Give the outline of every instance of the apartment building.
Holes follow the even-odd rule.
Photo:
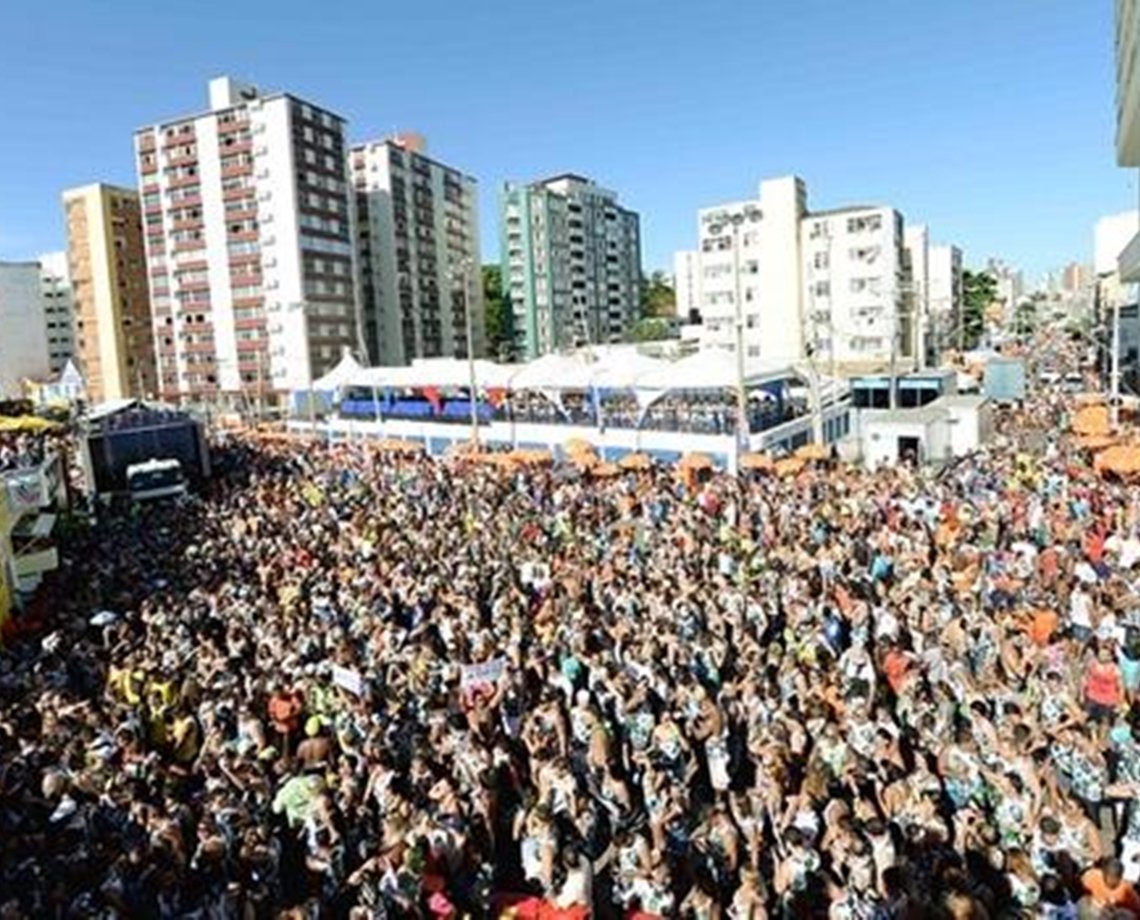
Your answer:
[[[67,239],[67,267],[74,303],[75,357],[77,366],[84,379],[88,399],[93,402],[132,397],[154,397],[158,392],[154,333],[148,284],[139,193],[135,190],[97,183],[63,191],[62,197]]]
[[[689,322],[693,318],[700,315],[702,295],[700,253],[694,250],[687,250],[674,253],[674,288],[676,300],[676,314],[682,323]]]
[[[803,284],[806,295],[808,323],[817,354],[823,353],[835,368],[850,373],[914,367],[916,347],[915,318],[911,310],[913,286],[904,247],[904,223],[901,214],[892,208],[879,206],[853,206],[809,213],[801,222]]]
[[[352,201],[348,184],[344,118],[288,93],[265,93],[226,76],[209,82],[209,111],[163,121],[136,131],[135,140],[160,390],[167,399],[243,401],[277,398],[290,390],[302,390],[337,363],[346,349],[357,351],[359,340]]]
[[[916,365],[920,368],[937,362],[937,352],[929,312],[929,229],[924,225],[910,225],[904,229],[904,253],[906,271],[910,283],[908,312],[912,319],[912,328],[915,336],[914,351]]]
[[[44,308],[46,333],[48,342],[50,370],[52,375],[58,375],[75,355],[74,306],[66,252],[45,253],[39,257],[41,290]]]
[[[47,380],[51,372],[44,304],[40,288],[40,264],[34,261],[0,262],[0,375],[0,398],[17,398],[23,395],[25,380]]]
[[[738,320],[746,359],[792,363],[804,354],[804,314],[802,308],[799,231],[800,222],[806,211],[806,186],[797,176],[761,181],[758,198],[703,208],[698,213],[702,347],[735,350]]]
[[[702,322],[701,347],[735,350],[738,324],[747,362],[792,363],[811,357],[840,373],[888,368],[893,360],[901,370],[913,364],[917,348],[914,291],[901,214],[888,207],[849,207],[811,212],[806,187],[800,177],[788,176],[761,181],[757,198],[704,208],[698,212],[697,295]],[[690,264],[688,253],[677,253],[677,265]]]
[[[1140,0],[1116,0],[1115,21],[1116,104],[1117,110],[1116,135],[1116,157],[1119,167],[1140,168]],[[1140,282],[1140,233],[1136,233],[1118,256],[1120,282],[1126,284]]]
[[[525,185],[506,183],[500,201],[503,291],[511,300],[516,357],[528,359],[557,350],[589,344],[621,341],[640,313],[641,275],[639,214],[619,205],[617,194],[580,175],[565,174]]]
[[[474,355],[484,354],[484,315],[476,179],[426,156],[426,142],[419,135],[403,135],[353,146],[350,151],[350,169],[355,199],[359,275],[364,346],[372,364],[403,365],[417,358],[467,356],[467,323],[470,316]]]
[[[939,355],[948,350],[961,348],[964,342],[963,317],[963,255],[961,249],[951,244],[935,244],[929,248],[929,273],[927,291],[931,329],[935,352]]]

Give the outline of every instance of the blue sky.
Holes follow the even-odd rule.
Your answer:
[[[810,206],[827,207],[854,202],[887,202],[930,228],[934,239],[962,244],[968,265],[1001,254],[1035,274],[1074,258],[1090,259],[1095,217],[1136,206],[1136,172],[1115,168],[1112,0],[564,0],[555,4],[522,0],[319,3],[199,0],[180,4],[111,0],[8,3],[0,45],[0,258],[26,257],[64,245],[59,190],[96,179],[132,184],[131,131],[142,124],[203,108],[208,77],[226,73],[310,98],[347,116],[353,140],[407,129],[427,134],[432,154],[480,179],[484,255],[497,254],[497,189],[502,181],[570,171],[591,175],[642,214],[645,268],[670,267],[673,250],[694,245],[696,208],[751,194],[760,178],[796,172],[808,182]]]

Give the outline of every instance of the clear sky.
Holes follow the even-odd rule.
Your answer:
[[[810,207],[881,201],[901,209],[909,222],[929,224],[933,238],[963,245],[968,265],[1001,255],[1035,274],[1074,258],[1090,259],[1095,217],[1136,206],[1136,172],[1115,168],[1112,0],[523,0],[374,2],[43,0],[6,3],[0,37],[0,259],[29,257],[64,245],[59,190],[96,179],[134,184],[130,134],[136,126],[204,108],[207,79],[224,73],[310,98],[348,117],[354,141],[405,129],[428,135],[430,153],[480,179],[484,254],[497,256],[497,190],[502,181],[570,171],[591,175],[642,214],[645,268],[671,267],[673,250],[694,245],[696,208],[750,195],[761,178],[795,172],[808,182]]]

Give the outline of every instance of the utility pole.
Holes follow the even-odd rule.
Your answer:
[[[466,344],[469,384],[469,399],[471,426],[471,436],[473,448],[477,451],[479,447],[479,423],[476,394],[477,386],[474,352],[474,337],[470,298],[469,281],[473,263],[471,257],[465,257],[461,263],[463,270],[463,288]]]
[[[1118,430],[1119,425],[1120,395],[1120,309],[1119,301],[1112,304],[1113,318],[1111,362],[1111,391],[1110,408],[1111,426],[1114,431]]]

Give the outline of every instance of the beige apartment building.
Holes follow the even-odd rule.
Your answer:
[[[139,195],[134,190],[98,183],[64,191],[63,200],[67,233],[67,260],[73,292],[75,315],[75,358],[84,379],[89,400],[95,402],[118,398],[153,396],[158,391]]]

